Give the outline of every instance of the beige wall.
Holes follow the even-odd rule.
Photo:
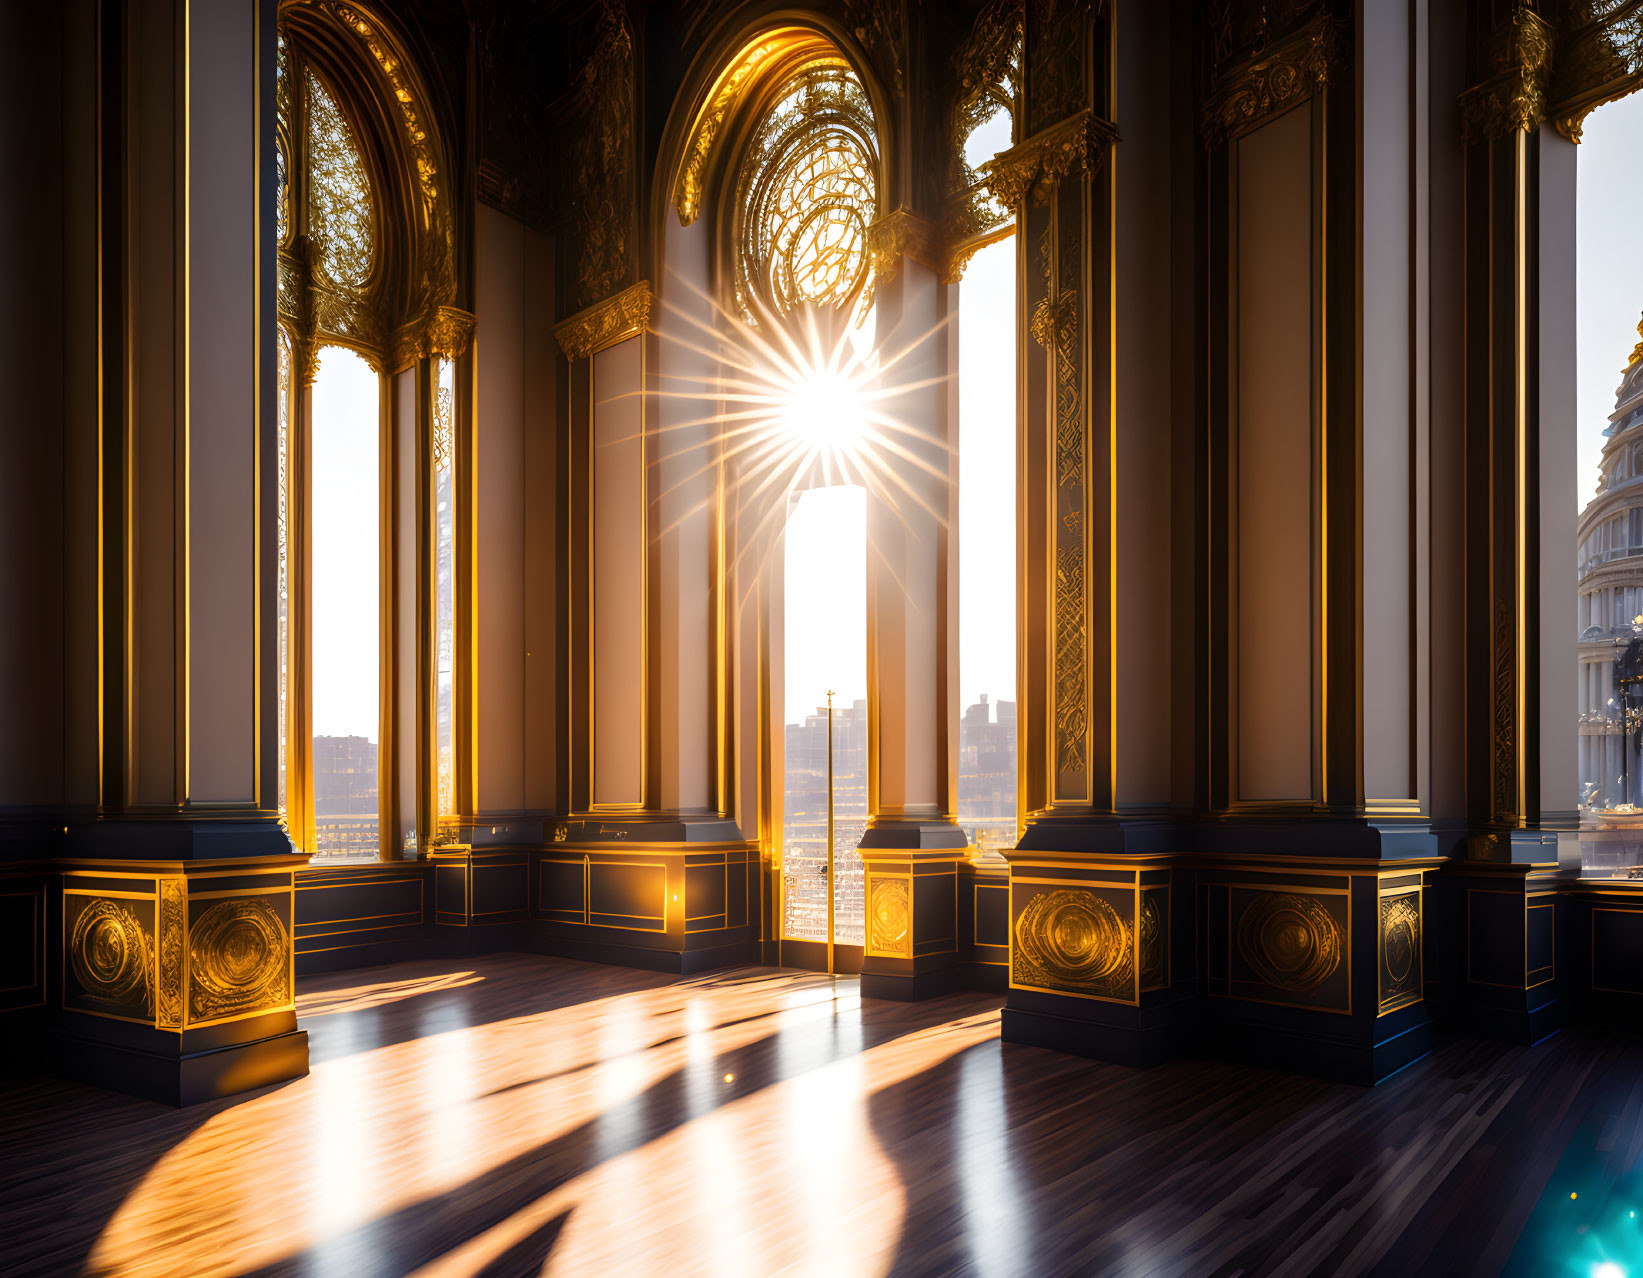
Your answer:
[[[644,802],[645,532],[643,366],[643,341],[635,337],[592,356],[592,659],[593,744],[591,792],[594,805],[640,805]]]
[[[1302,105],[1237,141],[1235,340],[1236,344],[1236,649],[1237,799],[1248,802],[1303,800],[1312,796],[1313,570],[1313,449],[1312,114]]]
[[[475,244],[475,397],[474,440],[477,498],[475,527],[476,621],[477,814],[551,810],[553,804],[553,635],[554,561],[552,553],[553,474],[556,389],[555,352],[552,342],[552,241],[498,210],[482,204],[477,209]]]

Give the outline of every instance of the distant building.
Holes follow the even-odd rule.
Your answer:
[[[826,862],[827,784],[827,711],[825,705],[799,723],[785,725],[786,754],[783,809],[783,935],[799,939],[825,940],[827,901]],[[867,826],[867,708],[864,699],[833,710],[835,861],[835,941],[857,945],[865,943],[865,878],[858,848]]]
[[[959,726],[957,818],[980,855],[995,859],[1001,849],[1015,846],[1017,827],[1017,742],[1015,701],[1001,701],[989,704],[988,694],[982,693],[979,702],[966,709]]]
[[[313,738],[313,786],[315,821],[315,856],[335,858],[376,857],[379,853],[379,811],[376,743],[362,736],[317,736]]]

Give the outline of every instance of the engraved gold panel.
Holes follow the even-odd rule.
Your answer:
[[[181,878],[166,878],[159,881],[159,955],[157,1025],[162,1028],[181,1028],[183,1021],[184,954],[186,943],[186,884]]]
[[[251,897],[216,901],[195,920],[189,935],[189,1017],[191,1021],[217,1020],[288,1005],[291,1001],[290,972],[291,941],[283,920],[265,898]]]
[[[906,880],[874,877],[869,908],[871,930],[869,948],[875,954],[910,958],[912,949],[912,920],[908,886]]]
[[[1379,988],[1378,1011],[1384,1014],[1417,1001],[1422,997],[1422,946],[1420,897],[1418,891],[1379,897]]]
[[[86,998],[124,1010],[140,1010],[145,1016],[151,1013],[154,960],[153,942],[134,913],[116,900],[94,899],[84,906],[75,920],[67,951],[73,974]]]
[[[1240,917],[1237,933],[1238,953],[1261,980],[1272,987],[1294,993],[1311,992],[1329,978],[1340,964],[1342,951],[1342,932],[1336,920],[1316,899],[1293,893],[1259,893]]]
[[[1133,936],[1130,925],[1107,900],[1086,889],[1061,889],[1033,894],[1015,921],[1012,957],[1012,982],[1017,985],[1087,994],[1102,998],[1129,999],[1134,994],[1135,962]]]

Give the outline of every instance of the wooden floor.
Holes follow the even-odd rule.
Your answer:
[[[623,1274],[1222,1274],[1597,1274],[1604,1260],[1642,1274],[1635,1163],[1643,1143],[1643,1043],[1563,1035],[1530,1049],[1457,1041],[1372,1091],[1226,1065],[1178,1064],[1141,1072],[998,1042],[998,999],[967,994],[915,1005],[859,1001],[855,980],[753,967],[682,979],[536,957],[506,956],[378,968],[301,980],[299,1012],[312,1037],[313,1071],[306,1080],[182,1112],[58,1081],[23,1080],[0,1093],[0,1272],[176,1275]]]

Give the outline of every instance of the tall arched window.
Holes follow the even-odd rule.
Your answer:
[[[457,361],[471,332],[471,316],[457,308],[456,244],[442,149],[421,79],[393,28],[355,0],[285,0],[280,12],[276,173],[279,250],[281,539],[279,623],[286,640],[280,679],[281,797],[293,843],[318,860],[370,860],[424,850],[461,809],[461,689],[453,686],[459,637],[454,601],[459,568]]]
[[[951,252],[963,274],[959,289],[958,484],[960,720],[958,730],[956,814],[978,860],[1002,865],[1000,849],[1014,846],[1018,834],[1016,680],[1016,303],[1018,251],[1013,212],[987,188],[987,166],[1016,142],[1022,33],[1018,10],[996,4],[983,14],[962,58],[969,87],[955,107],[952,139],[955,180],[947,220],[956,241]]]

